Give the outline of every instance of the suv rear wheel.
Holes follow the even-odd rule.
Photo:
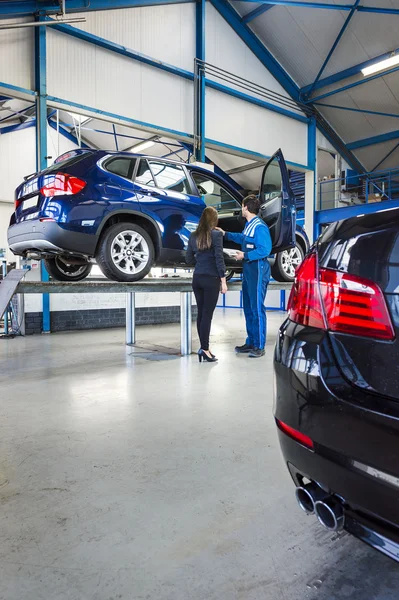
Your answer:
[[[92,263],[87,263],[82,265],[78,264],[72,264],[68,263],[68,259],[57,256],[56,257],[44,259],[44,264],[47,271],[51,277],[59,281],[80,281],[86,278],[90,274],[92,267]]]
[[[155,256],[154,245],[149,234],[141,227],[133,223],[126,222],[113,225],[107,230],[100,241],[96,256],[97,263],[106,277],[112,280],[126,282],[132,282],[137,281],[145,277],[149,272],[153,264]]]

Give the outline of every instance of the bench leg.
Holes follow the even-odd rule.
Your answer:
[[[181,355],[184,356],[190,355],[192,351],[192,292],[181,292],[180,297],[181,297],[180,310],[181,339]]]
[[[133,345],[136,343],[135,320],[135,292],[128,292],[126,295],[126,345]]]

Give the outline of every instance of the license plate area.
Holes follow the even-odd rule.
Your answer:
[[[22,205],[22,209],[23,213],[25,211],[33,208],[37,208],[38,203],[39,199],[39,197],[38,195],[31,198],[24,200]]]

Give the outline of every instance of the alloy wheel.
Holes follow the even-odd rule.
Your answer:
[[[140,273],[147,266],[149,259],[149,247],[144,237],[134,230],[127,230],[118,233],[111,243],[111,258],[116,268],[125,273],[130,275]]]
[[[286,250],[281,253],[281,266],[286,276],[294,280],[296,270],[301,263],[303,258],[301,252],[297,246],[291,249]]]

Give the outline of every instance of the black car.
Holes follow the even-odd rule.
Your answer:
[[[288,317],[279,332],[275,353],[275,404],[274,411],[282,452],[295,486],[298,503],[305,512],[316,515],[321,524],[331,530],[342,528],[393,558],[399,560],[399,228],[399,209],[390,209],[378,213],[356,217],[330,225],[309,252],[298,271],[290,299]]]

